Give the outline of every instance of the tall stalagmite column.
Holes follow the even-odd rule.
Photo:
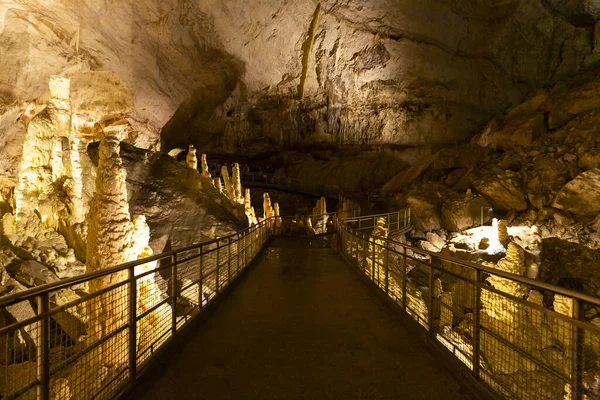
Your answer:
[[[115,137],[103,137],[99,150],[99,160],[96,181],[96,190],[90,203],[90,209],[87,217],[88,225],[87,255],[86,268],[87,272],[99,271],[132,260],[133,236],[134,227],[130,217],[127,199],[126,174],[119,153],[119,140]],[[112,290],[98,298],[89,305],[89,314],[90,326],[88,330],[91,343],[116,330],[127,318],[127,307],[128,293],[125,285],[117,290]],[[113,351],[125,338],[118,336],[100,347],[99,353],[91,357],[90,367],[105,366],[114,366],[125,362],[127,356],[121,351]],[[120,272],[90,282],[89,292],[94,293],[122,281],[127,278],[127,272]]]
[[[245,191],[244,202],[245,213],[248,219],[250,227],[251,226],[257,224],[257,220],[254,208],[251,204],[251,194],[250,189],[246,189]]]

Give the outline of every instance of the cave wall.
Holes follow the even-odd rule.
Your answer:
[[[0,58],[3,66],[0,83],[0,177],[11,177],[15,165],[4,160],[16,158],[27,117],[44,98],[49,74],[71,75],[91,70],[112,70],[131,90],[134,97],[127,117],[137,133],[129,141],[142,147],[167,150],[193,143],[202,151],[257,153],[282,147],[321,144],[388,144],[411,145],[456,143],[469,137],[479,125],[517,104],[542,86],[553,84],[598,61],[595,42],[596,9],[582,0],[565,2],[534,0],[473,1],[467,0],[380,0],[366,3],[353,0],[297,1],[204,0],[90,1],[78,0],[4,0],[0,6]]]

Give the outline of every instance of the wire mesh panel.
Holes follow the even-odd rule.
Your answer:
[[[0,298],[0,398],[13,399],[102,399],[115,397],[131,384],[137,376],[187,323],[191,321],[207,303],[213,300],[228,287],[241,270],[249,265],[272,235],[271,221],[267,220],[234,235],[89,274],[42,287],[30,289]]]
[[[369,229],[383,221],[391,226],[396,222],[395,217],[367,216],[338,221],[339,249],[343,256],[356,266],[411,317],[427,331],[430,339],[440,344],[472,371],[473,375],[505,398],[516,399],[600,399],[600,318],[586,318],[586,315],[597,315],[596,308],[600,306],[600,299],[492,268],[449,258],[369,233]],[[408,213],[399,215],[399,221],[410,220]]]

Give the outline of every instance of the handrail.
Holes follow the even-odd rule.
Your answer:
[[[600,298],[500,270],[417,248],[388,238],[370,235],[356,228],[357,220],[372,220],[371,216],[338,220],[338,248],[340,253],[423,329],[427,330],[427,338],[436,346],[462,363],[475,380],[503,397],[514,399],[526,399],[537,398],[583,400],[589,398],[600,398],[600,392],[594,378],[600,374],[597,361],[600,357],[600,327],[586,320],[586,308],[600,306]],[[535,384],[531,385],[527,374],[535,374]],[[554,301],[554,308],[546,306],[549,299]]]
[[[580,292],[534,279],[493,268],[472,262],[451,257],[419,248],[397,241],[391,238],[367,235],[354,228],[347,226],[348,222],[358,222],[358,220],[370,220],[373,216],[369,215],[360,217],[348,218],[342,221],[348,230],[353,232],[358,235],[368,239],[376,238],[397,246],[402,249],[409,250],[415,253],[434,258],[477,270],[485,273],[499,276],[516,282],[546,290],[550,290],[556,293],[569,297],[575,298],[600,307],[600,298]],[[377,214],[375,217],[384,217],[396,213]]]
[[[0,328],[0,340],[6,348],[0,354],[0,365],[10,366],[17,374],[0,374],[0,397],[11,399],[34,396],[42,400],[50,399],[51,389],[60,384],[67,384],[72,398],[112,398],[131,388],[137,379],[185,326],[193,320],[227,288],[253,260],[282,224],[281,219],[273,217],[234,234],[134,261],[99,271],[29,289],[12,295],[0,297],[0,306],[11,312],[19,312],[20,319]],[[62,290],[84,283],[90,284],[90,292],[56,301]],[[157,280],[159,273],[171,273],[168,280]],[[49,357],[53,347],[62,347],[61,351]],[[169,263],[152,266],[158,260],[169,260]],[[36,313],[31,306],[36,303],[38,308]],[[101,381],[98,377],[106,375]]]
[[[276,217],[272,217],[256,225],[251,226],[228,236],[211,240],[188,246],[183,248],[157,254],[125,263],[98,271],[85,273],[74,277],[64,279],[59,281],[38,286],[10,295],[0,297],[0,307],[5,307],[14,303],[33,298],[45,292],[59,290],[83,283],[93,279],[97,279],[102,277],[111,275],[119,272],[126,271],[133,267],[140,266],[156,261],[165,259],[177,254],[183,253],[216,243],[219,243],[254,230],[263,223],[268,223]]]

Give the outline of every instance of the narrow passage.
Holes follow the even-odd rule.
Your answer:
[[[279,238],[274,240],[246,277],[207,321],[167,358],[168,362],[151,372],[152,376],[135,394],[135,398],[146,399],[439,399],[449,400],[469,398],[457,382],[401,323],[339,256],[318,238]]]

